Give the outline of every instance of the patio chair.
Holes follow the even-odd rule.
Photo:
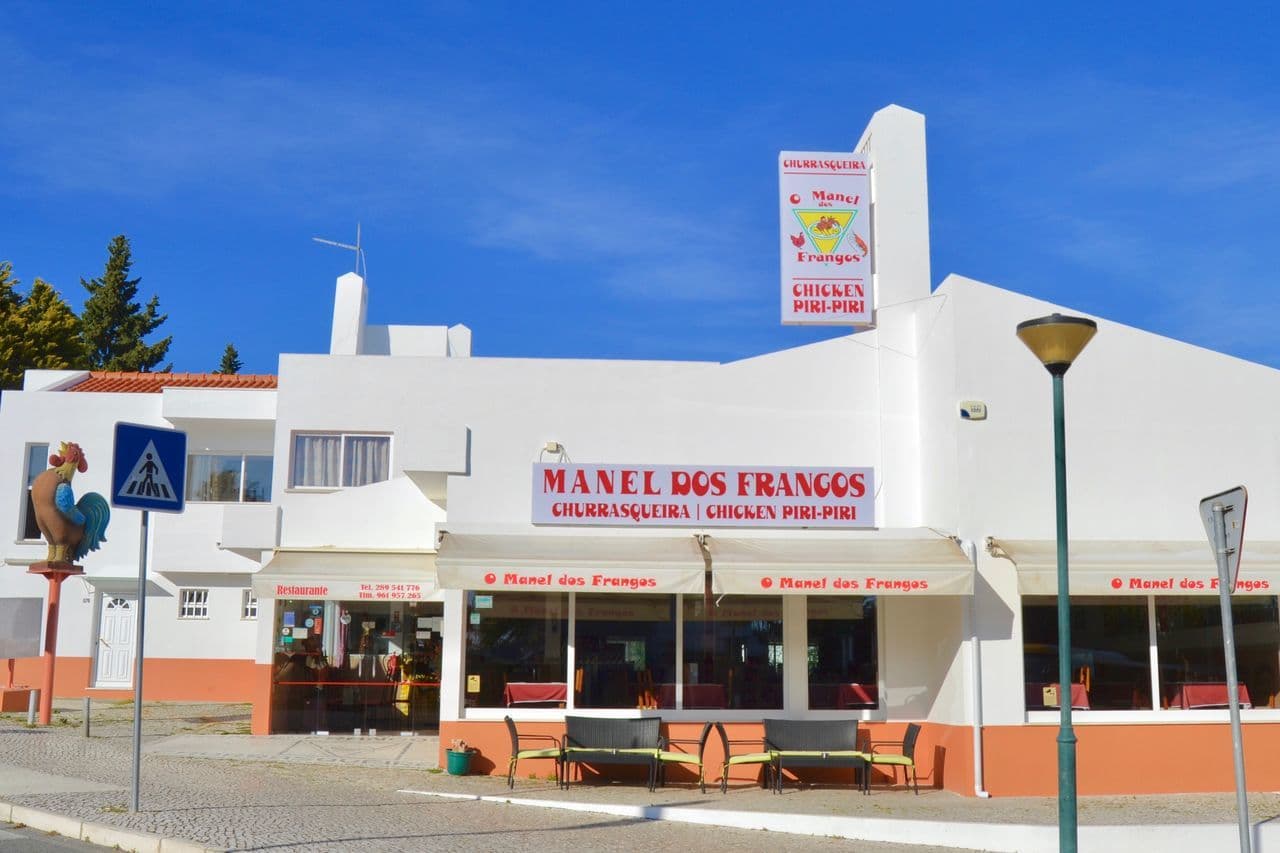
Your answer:
[[[704,754],[709,735],[714,725],[710,722],[705,722],[700,736],[697,740],[681,739],[668,740],[666,744],[697,744],[698,750],[696,754],[677,750],[662,749],[657,752],[658,768],[658,786],[665,786],[665,774],[666,766],[670,763],[680,763],[696,765],[699,772],[698,782],[702,793],[705,793],[705,775]]]
[[[721,771],[721,794],[727,793],[728,781],[728,773],[731,766],[751,764],[758,764],[763,765],[765,787],[769,787],[770,777],[773,761],[772,753],[762,751],[731,755],[730,748],[731,744],[749,742],[740,740],[732,741],[728,738],[725,728],[721,722],[715,722],[714,726],[720,738],[724,758]]]
[[[520,738],[513,719],[507,715],[504,719],[507,727],[511,742],[511,755],[509,760],[508,777],[508,788],[513,790],[514,784],[515,770],[520,759],[542,759],[549,758],[554,759],[557,777],[557,785],[560,785],[562,777],[563,751],[561,741],[552,735],[525,735],[525,740],[549,741],[556,745],[552,747],[528,749],[520,749]]]
[[[904,783],[906,770],[910,770],[914,792],[918,796],[918,783],[914,758],[914,750],[921,727],[917,724],[912,723],[907,725],[903,739],[899,741],[871,741],[869,760],[872,765],[884,765],[893,767],[894,783],[896,785],[896,768],[900,766],[904,767]],[[899,746],[900,753],[890,753],[876,754],[876,746]],[[869,790],[869,772],[864,780],[866,789]]]

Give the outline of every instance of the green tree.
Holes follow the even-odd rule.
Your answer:
[[[140,278],[128,278],[132,263],[130,241],[123,235],[117,235],[109,244],[107,262],[102,277],[80,282],[89,293],[81,314],[81,341],[91,370],[149,372],[163,360],[172,341],[172,335],[153,344],[147,344],[144,339],[158,328],[168,317],[158,313],[158,296],[152,296],[144,309],[135,299]],[[169,363],[160,372],[168,372],[173,367]]]
[[[23,366],[21,362],[21,320],[19,314],[24,299],[18,291],[19,280],[13,276],[11,263],[3,260],[0,264],[0,389],[16,389],[21,387]]]
[[[238,374],[243,365],[237,350],[232,343],[228,343],[224,351],[219,368],[214,373],[227,375]]]
[[[21,361],[24,368],[59,370],[85,367],[85,356],[80,340],[80,321],[56,289],[37,276],[34,281],[31,291],[18,311],[22,332]]]

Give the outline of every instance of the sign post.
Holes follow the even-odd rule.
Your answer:
[[[165,428],[116,422],[112,473],[111,503],[113,507],[141,510],[134,694],[134,729],[131,812],[138,813],[140,793],[140,760],[145,622],[146,616],[146,573],[150,511],[181,513],[185,507],[186,432]]]
[[[1241,486],[1204,498],[1200,503],[1200,512],[1217,564],[1223,638],[1238,812],[1240,847],[1241,853],[1249,853],[1251,848],[1242,740],[1231,596],[1235,589],[1241,556],[1247,501],[1247,490]]]

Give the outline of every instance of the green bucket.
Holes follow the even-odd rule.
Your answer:
[[[471,760],[474,750],[461,751],[447,750],[447,773],[451,775],[466,775],[469,773]]]

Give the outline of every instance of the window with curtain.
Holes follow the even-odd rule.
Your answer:
[[[302,433],[295,435],[291,471],[291,488],[331,488],[359,486],[388,480],[390,475],[390,435],[376,435],[326,433]]]
[[[26,453],[25,480],[26,484],[24,512],[21,527],[23,540],[35,540],[41,538],[41,534],[36,522],[35,513],[30,491],[34,479],[48,467],[47,460],[49,449],[49,444],[32,444],[27,446]]]

